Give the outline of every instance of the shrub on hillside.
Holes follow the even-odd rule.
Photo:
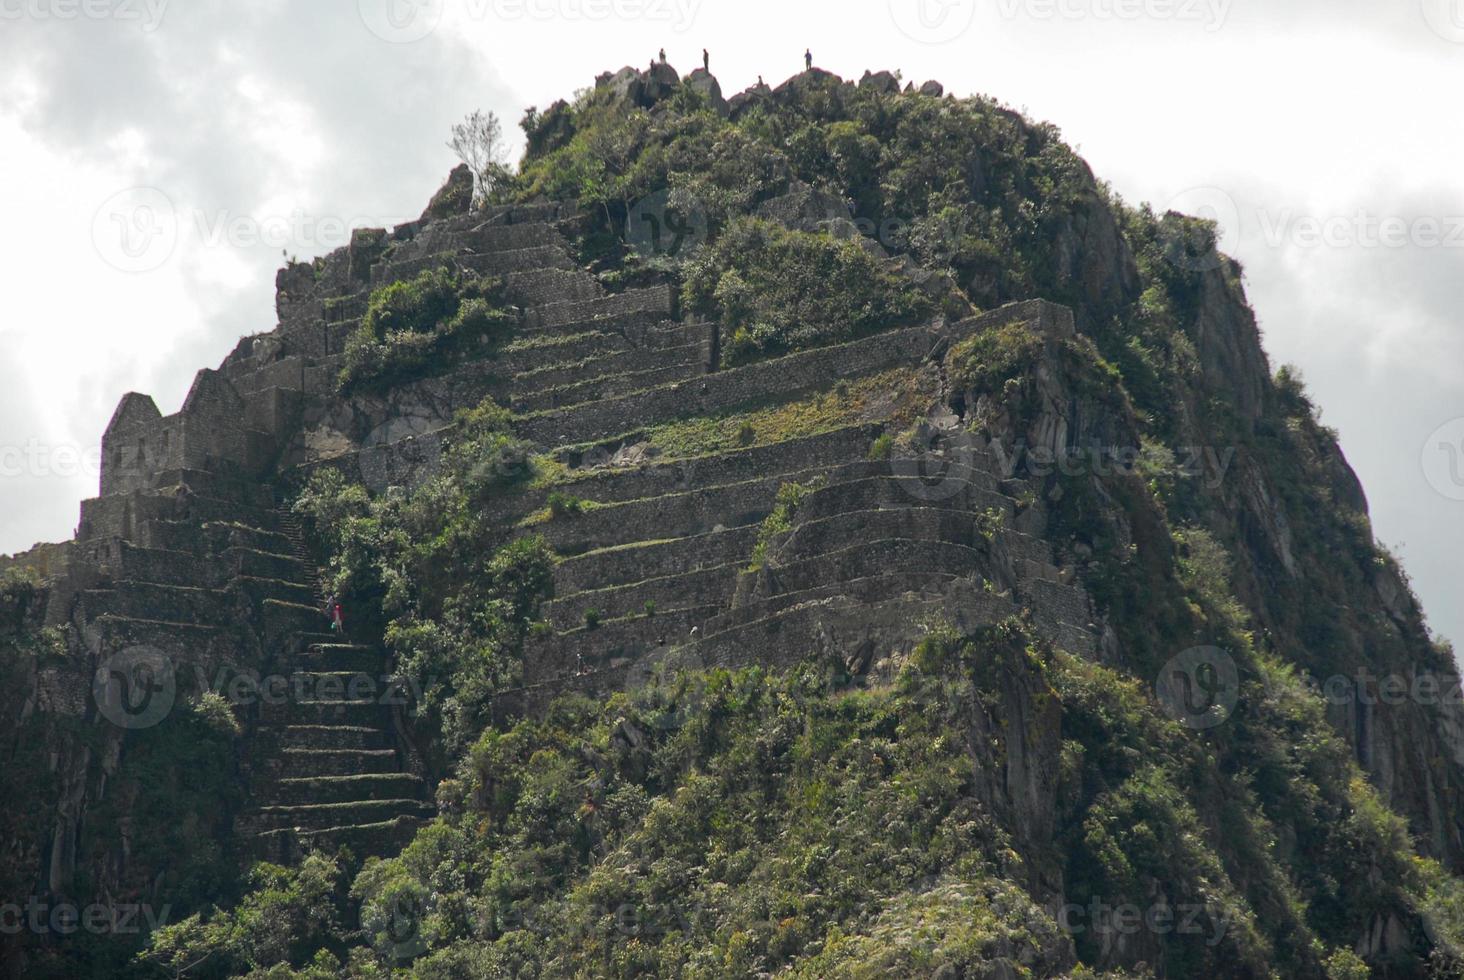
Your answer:
[[[723,363],[730,366],[797,351],[847,341],[882,330],[918,323],[933,311],[931,300],[856,241],[788,229],[768,221],[746,217],[733,222],[706,254],[692,263],[683,293],[687,306],[699,313],[719,319],[724,331]]]
[[[501,282],[495,279],[455,273],[441,267],[376,289],[361,324],[347,340],[339,387],[344,392],[405,380],[427,370],[434,362],[450,360],[466,350],[501,337],[516,320],[516,315],[503,304]]]

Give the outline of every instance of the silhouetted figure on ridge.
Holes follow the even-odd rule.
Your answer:
[[[660,63],[665,64],[667,60],[667,55],[664,47],[660,49],[659,55]]]
[[[704,48],[703,51],[703,56],[704,70],[709,73],[709,54],[708,50]]]
[[[806,70],[811,70],[813,65],[813,57],[811,53],[811,48],[806,50],[805,55]]]

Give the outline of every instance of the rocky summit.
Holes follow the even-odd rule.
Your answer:
[[[880,70],[852,83],[817,69],[725,98],[716,77],[660,64],[599,75],[593,88],[523,118],[528,150],[515,168],[456,169],[416,222],[355,232],[349,247],[278,272],[275,328],[246,338],[166,416],[146,393],[124,394],[103,436],[100,496],[82,503],[75,539],[1,560],[0,651],[10,682],[0,700],[7,780],[0,926],[68,909],[134,912],[138,929],[0,930],[11,976],[266,977],[1436,977],[1464,970],[1464,716],[1452,650],[1432,636],[1400,566],[1372,537],[1365,495],[1293,369],[1270,367],[1234,261],[1216,251],[1212,224],[1119,201],[1051,128],[995,102]]]

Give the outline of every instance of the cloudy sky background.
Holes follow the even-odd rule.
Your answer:
[[[286,252],[305,259],[345,244],[350,226],[388,225],[416,216],[455,160],[443,143],[450,125],[474,108],[493,109],[513,128],[524,108],[571,96],[601,70],[645,64],[663,44],[683,72],[697,65],[703,45],[728,95],[763,77],[775,84],[801,68],[806,45],[820,66],[855,79],[867,68],[901,69],[908,80],[938,79],[957,94],[984,92],[1056,125],[1125,199],[1220,217],[1227,250],[1241,259],[1273,364],[1296,363],[1366,486],[1379,539],[1401,552],[1436,631],[1464,641],[1464,614],[1456,579],[1464,522],[1464,456],[1456,473],[1440,443],[1464,444],[1464,350],[1464,142],[1457,102],[1464,76],[1464,0],[843,0],[322,0],[234,4],[197,0],[0,0],[0,270],[0,553],[71,536],[80,499],[96,494],[95,446],[120,396],[131,389],[153,394],[164,414],[177,410],[198,367],[215,366],[242,336],[274,327],[273,277]],[[135,214],[137,203],[152,206],[165,233],[129,255],[113,214]]]

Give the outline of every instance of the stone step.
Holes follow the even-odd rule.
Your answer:
[[[377,699],[343,699],[286,700],[282,703],[268,702],[260,704],[260,718],[262,723],[295,726],[309,725],[314,726],[335,725],[357,727],[385,726],[389,719],[389,707]]]
[[[457,257],[459,267],[486,275],[503,276],[514,273],[556,269],[572,270],[576,268],[569,255],[560,244],[553,244],[489,252],[468,252]]]
[[[387,772],[331,776],[287,776],[261,787],[258,794],[261,804],[287,806],[390,800],[411,799],[419,797],[422,791],[422,780],[417,775]]]
[[[311,852],[333,854],[346,847],[358,858],[395,856],[408,844],[428,818],[428,813],[400,816],[386,821],[333,827],[316,830],[298,830],[287,828],[266,831],[245,839],[244,846],[251,859],[285,865],[297,864],[306,854]]]
[[[829,467],[818,466],[786,472],[766,472],[740,482],[705,484],[696,489],[674,490],[654,496],[608,502],[579,513],[553,518],[533,528],[562,556],[572,556],[625,543],[687,537],[759,523],[772,511],[779,488],[785,483],[824,480],[831,486],[881,478],[890,484],[884,491],[893,501],[898,499],[898,479],[883,474],[887,463],[863,460]],[[577,497],[581,484],[571,483],[560,487],[561,492]],[[840,496],[827,494],[824,505],[837,512]]]
[[[908,593],[876,601],[854,595],[835,594],[782,609],[768,616],[698,639],[684,653],[691,659],[708,666],[738,666],[756,662],[773,668],[786,667],[806,656],[822,654],[845,658],[857,655],[874,662],[893,653],[908,651],[919,639],[922,623],[945,620],[965,632],[1009,618],[1016,610],[1007,597],[985,593],[977,583],[955,578],[943,593]]]
[[[508,273],[504,278],[505,291],[510,301],[520,306],[540,309],[547,304],[596,302],[604,298],[604,291],[594,277],[580,269],[542,269],[540,270]]]
[[[791,530],[772,539],[768,545],[767,564],[775,568],[789,560],[807,558],[842,550],[852,541],[869,541],[901,539],[950,543],[978,549],[991,554],[995,549],[996,531],[989,538],[984,534],[987,528],[981,516],[970,512],[926,507],[894,507],[882,509],[851,510],[807,520],[799,519]]]
[[[567,597],[582,591],[589,591],[739,562],[745,563],[750,556],[758,533],[756,524],[722,531],[661,541],[645,541],[593,551],[560,561],[554,571],[556,596]]]
[[[676,610],[651,617],[640,616],[603,622],[595,629],[584,628],[530,638],[525,657],[525,682],[531,685],[592,670],[621,661],[630,664],[657,650],[666,650],[689,639],[693,629],[700,631],[705,621],[726,611],[725,605]]]
[[[313,601],[307,604],[268,598],[260,604],[259,613],[262,627],[267,637],[287,637],[317,627],[323,617],[320,609]]]
[[[233,646],[226,641],[222,630],[217,626],[152,618],[103,613],[89,622],[96,636],[97,648],[105,657],[135,646],[155,647],[174,659],[176,665],[185,657],[198,658],[212,654],[221,658],[232,654]]]
[[[638,348],[620,335],[588,334],[587,341],[563,345],[571,350],[558,351],[547,348],[537,348],[520,352],[506,352],[498,358],[497,366],[512,377],[509,390],[531,393],[570,386],[604,377],[621,376],[660,369],[678,368],[692,372],[705,372],[705,347],[702,343],[685,344],[668,348]],[[534,364],[531,369],[513,369],[520,364]]]
[[[452,269],[467,270],[483,275],[500,277],[512,273],[554,269],[572,269],[573,265],[562,247],[555,244],[489,252],[477,252],[460,244],[445,243],[441,251],[427,253],[417,248],[413,252],[390,257],[372,267],[372,284],[374,289],[399,281],[412,279],[422,272],[444,267]]]
[[[663,317],[673,317],[675,309],[675,293],[670,285],[631,290],[595,299],[548,303],[526,312],[525,328],[529,331],[549,329],[573,324],[600,321],[613,317],[638,314],[652,314]]]
[[[233,620],[234,609],[229,593],[219,590],[123,580],[115,583],[111,588],[92,589],[81,592],[82,607],[87,621],[108,615],[135,619],[156,619],[177,623],[221,626]]]
[[[843,596],[865,603],[875,603],[908,593],[939,593],[964,576],[945,571],[918,570],[881,572],[870,576],[831,583],[800,591],[752,599],[704,622],[703,633],[710,639],[723,632],[766,619],[794,606],[825,601]]]
[[[627,542],[692,536],[761,522],[771,510],[782,479],[776,475],[738,483],[662,495],[657,497],[607,504],[586,510],[580,514],[555,518],[533,528],[561,555],[570,556]]]
[[[115,577],[166,585],[184,586],[213,581],[213,572],[209,562],[190,552],[155,548],[145,548],[126,541],[121,541],[117,556]]]
[[[477,254],[514,251],[545,246],[562,246],[564,239],[551,224],[543,222],[530,222],[506,225],[485,222],[472,229],[456,233],[451,238],[452,244]]]
[[[357,320],[366,314],[369,300],[369,293],[363,290],[356,292],[327,298],[324,304],[324,318],[327,324],[339,324],[352,320]]]
[[[529,413],[595,402],[608,398],[618,397],[628,393],[705,374],[704,365],[693,362],[664,364],[660,366],[621,374],[599,374],[576,383],[527,390],[515,380],[514,388],[523,392],[512,397],[510,408],[517,413]]]
[[[242,547],[226,549],[222,555],[222,564],[229,574],[236,576],[266,579],[289,582],[308,590],[314,590],[309,580],[310,568],[303,554],[277,554]]]
[[[572,217],[578,213],[578,206],[575,202],[546,200],[532,202],[490,206],[481,211],[482,224],[552,223]]]
[[[603,621],[641,616],[653,618],[684,609],[729,604],[741,564],[725,564],[600,589],[573,593],[547,603],[543,610],[543,618],[559,631],[569,631],[585,624],[590,611],[596,612]],[[647,602],[653,603],[654,616],[646,615]]]
[[[374,646],[344,642],[332,635],[328,641],[317,640],[309,644],[296,662],[300,668],[311,671],[342,671],[379,673],[387,668],[389,658],[380,650]]]
[[[273,489],[267,485],[250,480],[211,471],[186,468],[178,468],[160,471],[152,477],[152,485],[164,491],[185,487],[193,493],[207,497],[236,502],[256,509],[272,509],[276,506]]]
[[[295,700],[314,702],[341,701],[350,702],[373,701],[386,707],[405,703],[403,682],[389,673],[383,663],[374,668],[318,671],[296,667],[283,678],[282,695]],[[306,661],[304,668],[316,666]]]
[[[417,799],[403,798],[378,800],[296,805],[268,805],[240,815],[235,824],[236,832],[247,835],[276,829],[295,828],[318,830],[382,822],[405,816],[427,818],[433,815],[435,809],[429,804]]]
[[[279,755],[279,774],[303,778],[322,776],[339,776],[372,773],[391,773],[400,770],[400,761],[396,751],[389,749],[351,749],[296,747],[283,749]]]
[[[391,751],[393,739],[389,731],[383,726],[305,725],[290,725],[271,728],[282,751]]]
[[[938,569],[963,577],[985,578],[993,565],[985,549],[950,542],[900,538],[870,540],[834,551],[818,554],[779,565],[769,565],[756,572],[756,595],[766,596],[807,591],[825,585],[863,578],[882,573],[917,572]]]
[[[871,424],[861,424],[763,446],[685,458],[658,459],[633,467],[599,466],[576,470],[555,488],[589,500],[606,503],[648,498],[701,486],[716,486],[737,483],[759,476],[779,476],[821,467],[832,467],[863,458],[882,427]],[[590,453],[583,451],[559,456],[571,466],[579,466]],[[616,443],[593,450],[606,455],[620,446]],[[542,501],[534,501],[533,508],[542,507]]]
[[[1024,583],[1021,588],[1022,598],[1033,608],[1033,620],[1053,633],[1057,632],[1061,624],[1069,624],[1083,629],[1093,619],[1091,607],[1086,591],[1079,586],[1041,579],[1034,579]]]

